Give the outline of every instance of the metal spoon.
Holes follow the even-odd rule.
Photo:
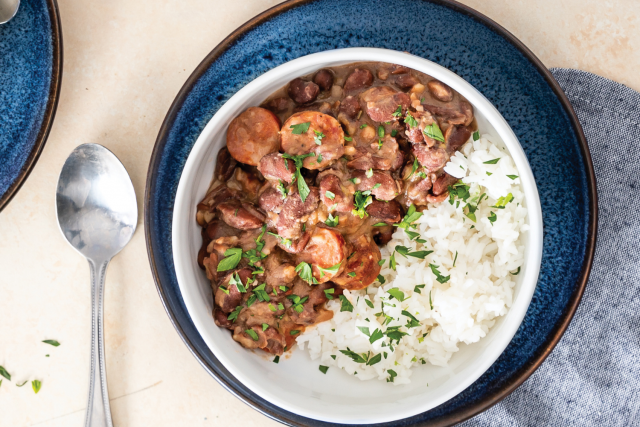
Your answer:
[[[0,0],[0,24],[6,23],[12,19],[16,14],[18,10],[20,4],[20,0]]]
[[[92,291],[92,329],[91,352],[91,373],[88,404],[85,422],[85,427],[112,427],[112,423],[106,379],[103,322],[103,301],[105,277],[109,261],[126,246],[135,232],[137,221],[137,205],[134,189],[128,173],[115,155],[105,148],[96,144],[79,145],[70,155],[63,166],[59,179],[56,193],[57,217],[61,231],[70,244],[89,261]]]

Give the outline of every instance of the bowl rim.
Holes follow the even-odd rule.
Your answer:
[[[51,59],[52,63],[52,68],[51,81],[48,89],[49,93],[41,125],[30,153],[15,180],[7,189],[5,193],[0,195],[0,212],[4,209],[18,192],[29,176],[36,164],[42,152],[49,135],[56,113],[61,90],[63,67],[63,45],[61,23],[57,0],[46,0],[47,8],[51,25],[52,53]]]
[[[465,406],[459,410],[423,424],[433,426],[450,426],[470,418],[498,403],[524,382],[542,363],[555,347],[566,330],[576,311],[586,287],[594,257],[597,235],[598,210],[595,173],[587,142],[579,121],[567,97],[551,73],[533,53],[511,33],[491,19],[472,8],[452,0],[425,0],[434,4],[446,7],[456,12],[470,17],[499,35],[517,49],[537,70],[552,90],[566,113],[578,140],[585,170],[589,200],[588,213],[588,227],[585,254],[576,286],[563,313],[546,340],[530,358],[531,362],[516,371],[502,388],[488,393],[479,400]],[[289,0],[265,11],[251,19],[236,29],[211,51],[194,70],[182,87],[171,105],[160,128],[150,160],[145,188],[144,211],[144,223],[147,251],[154,281],[161,301],[173,325],[186,346],[207,372],[211,375],[227,390],[249,406],[270,418],[288,425],[305,426],[296,419],[283,416],[280,412],[246,397],[234,388],[234,384],[211,369],[185,333],[171,309],[159,276],[153,249],[151,201],[151,196],[155,187],[154,172],[158,168],[171,127],[190,92],[199,79],[220,56],[243,37],[245,33],[283,13],[316,0]]]
[[[531,167],[519,140],[506,120],[487,98],[472,85],[450,70],[430,60],[411,54],[388,49],[364,47],[353,47],[327,50],[299,57],[271,69],[245,85],[226,101],[205,125],[188,155],[181,174],[175,197],[172,221],[172,247],[174,266],[179,288],[188,314],[208,348],[233,377],[254,393],[282,409],[314,420],[357,425],[392,422],[411,417],[433,409],[458,395],[472,384],[492,366],[513,339],[525,316],[538,282],[543,246],[543,225],[540,198]],[[192,210],[199,198],[194,199],[193,188],[210,177],[199,177],[201,168],[209,162],[212,140],[218,140],[224,126],[246,106],[256,104],[256,92],[262,93],[265,86],[279,88],[285,82],[310,70],[370,61],[399,64],[429,75],[446,84],[465,97],[494,130],[489,132],[504,144],[517,167],[528,210],[527,223],[530,227],[525,242],[524,269],[518,280],[520,284],[508,312],[487,345],[481,346],[482,357],[477,357],[465,364],[465,376],[456,375],[457,380],[449,385],[450,389],[401,411],[397,410],[373,417],[357,411],[339,416],[283,398],[237,366],[225,345],[219,345],[213,335],[211,312],[202,313],[200,292],[195,292],[193,273],[200,277],[201,271],[194,265],[191,250],[191,227],[195,224]],[[366,387],[366,383],[356,382],[356,387]]]

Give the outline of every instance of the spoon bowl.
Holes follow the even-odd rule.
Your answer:
[[[109,261],[126,246],[135,232],[138,214],[134,188],[125,168],[113,153],[98,144],[84,144],[76,148],[66,160],[59,178],[56,195],[57,216],[61,232],[70,244],[88,260],[91,274],[92,315],[91,374],[89,389],[89,398],[85,422],[85,427],[112,427],[112,423],[106,379],[103,321],[103,301],[105,277]]]
[[[4,24],[11,20],[16,14],[19,8],[20,0],[0,0],[0,24]]]

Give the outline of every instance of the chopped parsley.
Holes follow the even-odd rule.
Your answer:
[[[387,291],[387,293],[392,297],[390,298],[394,298],[401,302],[405,300],[405,297],[404,292],[403,292],[397,288],[392,288]]]
[[[304,202],[310,193],[310,189],[301,174],[301,169],[303,165],[303,160],[308,157],[315,156],[315,153],[309,153],[302,155],[298,155],[294,156],[285,153],[281,156],[286,159],[290,159],[294,161],[296,168],[294,176],[294,181],[297,181],[297,185],[300,197],[303,202]]]
[[[317,266],[320,272],[321,277],[324,277],[325,273],[336,274],[339,269],[341,265],[341,262],[340,262],[336,264],[335,265],[328,268],[323,268],[318,265],[319,266]]]
[[[325,221],[325,224],[331,227],[336,227],[339,223],[339,217],[337,216],[334,217],[332,214],[329,214],[329,215]]]
[[[504,209],[508,203],[509,203],[513,200],[513,196],[512,193],[508,193],[507,196],[501,197],[497,200],[496,204],[492,207],[499,209]]]
[[[439,269],[440,267],[434,264],[429,263],[429,266],[436,277],[436,279],[439,283],[443,284],[450,280],[450,275],[448,276],[444,276],[440,273]]]
[[[289,126],[291,130],[292,128],[292,134],[302,134],[307,132],[311,124],[311,122],[306,122],[297,124]]]
[[[301,262],[296,266],[295,270],[298,274],[300,278],[310,284],[318,284],[317,280],[313,276],[312,269],[310,264],[305,262]]]
[[[231,312],[227,318],[229,320],[233,322],[236,320],[239,314],[243,307],[241,306],[243,305],[239,305]]]
[[[296,295],[290,295],[286,298],[291,300],[293,305],[292,304],[292,308],[298,313],[302,313],[304,311],[304,307],[302,306],[308,299],[308,297],[300,298],[300,296]]]
[[[434,121],[431,125],[427,125],[423,131],[424,134],[428,137],[435,140],[442,142],[445,142],[444,137],[441,130],[438,125],[437,122]]]
[[[492,225],[497,219],[497,215],[492,211],[491,210],[489,217],[488,215],[488,219]]]
[[[36,394],[40,391],[41,387],[41,383],[42,384],[40,380],[33,380],[31,383],[35,394]]]
[[[362,129],[368,126],[367,123],[364,123],[358,128]]]
[[[383,332],[379,329],[377,327],[371,335],[369,341],[371,342],[369,343],[374,343],[376,341],[383,338],[384,336]]]
[[[423,259],[428,255],[434,252],[432,251],[418,251],[410,252],[408,247],[403,246],[399,245],[397,245],[395,249],[396,253],[397,252],[406,258],[409,256],[421,259]]]
[[[42,342],[53,346],[56,347],[60,345],[60,343],[58,341],[54,340],[43,340]]]
[[[480,136],[479,131],[475,131],[473,134],[473,140],[475,141],[479,140]]]
[[[382,275],[378,274],[377,279],[380,284],[384,284],[386,281],[386,280]],[[373,306],[370,307],[373,308]]]
[[[453,267],[455,267],[456,262],[458,254],[458,251],[456,251],[453,263]]]
[[[330,198],[328,199],[334,200],[335,198],[335,194],[332,192],[328,190],[326,190],[325,193],[325,197]]]
[[[405,310],[404,309],[401,313],[401,314],[409,318],[409,320],[405,326],[408,328],[411,328],[420,326],[420,323],[412,314]]]
[[[217,267],[217,271],[227,271],[233,269],[237,266],[241,259],[242,255],[242,248],[229,248],[224,252],[225,258],[220,261]]]
[[[395,258],[395,251],[390,257],[389,261],[389,265],[392,270],[395,271],[396,271],[396,268],[397,264]]]
[[[397,108],[392,115],[392,116],[398,118],[402,116],[402,106],[400,105],[399,104]]]
[[[380,125],[379,125],[377,130],[379,138],[383,138],[385,133],[385,131],[384,126]]]
[[[432,292],[430,289],[429,295],[429,299],[430,309],[432,310],[434,309],[432,301]]]
[[[340,295],[339,298],[341,302],[341,307],[340,311],[343,312],[347,311],[348,312],[353,312],[353,306],[349,300],[344,295]]]
[[[387,382],[394,382],[394,379],[397,375],[398,374],[394,371],[388,368],[387,373],[389,373],[389,379],[388,377]]]
[[[326,374],[329,368],[328,366],[320,365],[319,366],[319,370],[324,374]]]
[[[409,228],[417,228],[414,224],[423,214],[422,212],[417,212],[416,208],[413,203],[408,209],[406,214],[400,223],[396,224],[398,228],[401,228],[405,230],[409,230]]]
[[[354,195],[354,208],[351,212],[355,215],[358,215],[361,219],[368,215],[366,214],[365,208],[372,203],[371,191],[356,191]]]
[[[334,294],[335,290],[334,288],[329,288],[331,289],[325,289],[324,292],[326,298],[330,300],[334,299],[335,298],[331,295]]]
[[[315,133],[314,139],[314,143],[315,141],[316,145],[320,145],[322,144],[322,140],[326,135],[320,131],[314,130],[314,135]]]
[[[244,331],[255,341],[259,341],[257,340],[259,339],[257,333],[252,329],[248,329]]]
[[[277,180],[279,181],[279,183],[276,188],[277,190],[281,195],[282,199],[285,199],[288,194],[287,188],[286,188],[284,184],[281,180]]]
[[[397,135],[398,131],[395,129],[394,128],[391,132],[391,136],[394,137]]]
[[[254,294],[256,295],[258,300],[262,302],[269,302],[270,298],[268,294],[265,289],[265,283],[264,283],[257,286],[253,289]]]
[[[488,161],[483,162],[483,164],[497,164],[500,159],[501,158],[495,158],[497,159],[493,159]]]
[[[292,241],[289,239],[282,237],[277,234],[272,232],[269,232],[267,233],[277,238],[282,244],[288,248],[290,248],[292,244]]]
[[[365,303],[371,308],[374,308],[374,306],[373,302],[368,299],[365,299]],[[379,277],[380,279],[380,276]]]
[[[353,140],[352,137],[346,136],[344,138],[345,141],[351,142]]]
[[[274,363],[278,364],[280,359],[280,356],[278,355],[276,355],[273,360],[273,364]]]
[[[512,275],[518,275],[520,273],[521,267],[518,267],[515,273],[509,273]]]
[[[356,273],[354,272],[351,272],[347,273],[347,276],[352,277],[352,278],[356,276]]]
[[[262,323],[262,329],[264,332],[267,328],[268,330],[269,325],[265,323]]]
[[[414,158],[414,163],[413,161],[412,169],[410,173],[405,179],[406,180],[410,179],[416,171],[418,169],[419,165],[417,158]]]
[[[416,127],[419,125],[418,124],[417,120],[413,117],[409,111],[407,111],[406,115],[404,120],[406,124],[408,124],[410,128]]]
[[[421,294],[421,288],[422,290],[425,286],[425,284],[419,284],[421,285],[416,285],[414,288],[414,292],[420,294]]]
[[[0,375],[1,375],[8,380],[11,381],[11,376],[8,372],[4,367],[0,365]]]
[[[290,333],[291,336],[293,336],[299,333],[301,331],[297,330],[291,330]]]
[[[512,180],[514,180],[518,178],[518,175],[508,175],[506,176]]]
[[[247,291],[240,278],[237,272],[236,272],[232,274],[230,278],[229,285],[235,285],[239,292],[242,293],[246,293]]]
[[[374,169],[370,168],[365,172],[365,174],[367,178],[371,178],[373,175],[373,170]]]

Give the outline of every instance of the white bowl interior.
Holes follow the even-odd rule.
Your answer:
[[[525,314],[537,282],[542,252],[542,226],[540,202],[530,166],[516,137],[503,118],[484,96],[460,77],[433,62],[405,53],[375,48],[350,48],[309,55],[279,66],[254,80],[235,95],[214,115],[197,140],[188,158],[179,183],[173,215],[173,253],[178,282],[188,311],[199,332],[213,353],[236,378],[261,397],[293,413],[323,421],[362,424],[390,421],[408,417],[428,410],[452,398],[471,384],[491,366],[513,337]],[[312,361],[307,352],[294,349],[290,358],[282,358],[278,365],[265,353],[248,351],[232,340],[230,332],[216,326],[211,314],[213,306],[210,284],[196,261],[201,242],[200,229],[195,220],[196,205],[204,196],[213,175],[217,152],[225,144],[227,127],[231,120],[246,108],[259,105],[265,98],[294,78],[321,68],[361,61],[377,61],[401,64],[432,76],[444,82],[460,93],[473,104],[480,131],[490,134],[503,143],[515,161],[525,193],[530,230],[523,235],[525,246],[525,264],[517,279],[513,304],[507,315],[499,319],[486,337],[471,345],[462,345],[446,368],[424,365],[414,368],[411,384],[397,386],[376,380],[362,381],[334,367],[325,375],[318,370],[319,361]]]

